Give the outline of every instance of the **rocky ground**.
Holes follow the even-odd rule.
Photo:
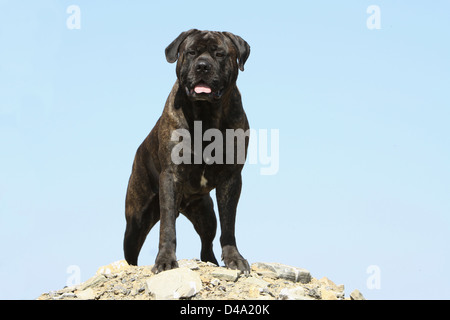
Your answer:
[[[179,268],[154,275],[151,271],[151,266],[131,266],[122,260],[100,268],[94,276],[81,284],[42,294],[37,300],[157,300],[161,299],[218,300],[364,300],[363,295],[357,290],[352,291],[348,297],[345,293],[344,285],[337,285],[327,278],[317,279],[311,276],[308,270],[276,263],[252,263],[250,275],[244,275],[235,270],[219,267],[211,263],[205,263],[198,260],[178,260]]]

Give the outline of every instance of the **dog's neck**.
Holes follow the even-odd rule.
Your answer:
[[[175,107],[179,106],[182,110],[186,120],[190,127],[194,124],[195,121],[201,121],[204,130],[211,128],[215,128],[220,129],[223,125],[223,119],[224,107],[226,108],[221,101],[214,102],[204,101],[193,101],[188,98],[183,90],[179,87],[175,100]]]

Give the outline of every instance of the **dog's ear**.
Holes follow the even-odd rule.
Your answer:
[[[236,48],[238,52],[238,65],[240,70],[244,72],[244,65],[249,56],[250,52],[250,47],[248,43],[243,39],[239,36],[233,34],[229,32],[223,32],[232,42]]]
[[[166,58],[169,63],[173,63],[178,59],[179,53],[179,47],[182,42],[190,35],[195,32],[199,30],[195,29],[191,29],[189,30],[181,33],[165,50],[165,52]]]

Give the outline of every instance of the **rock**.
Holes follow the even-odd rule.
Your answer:
[[[267,264],[258,262],[260,263],[253,263],[251,266],[251,270],[255,272],[259,275],[266,278],[272,279],[276,279],[278,278],[277,273],[276,273],[274,268],[268,266]]]
[[[97,274],[83,283],[78,287],[78,290],[81,291],[85,290],[91,287],[96,287],[100,286],[107,281],[107,278],[102,274]]]
[[[85,300],[94,300],[96,295],[95,294],[94,290],[91,288],[89,288],[82,291],[78,291],[76,292],[76,296],[78,299]]]
[[[75,293],[69,292],[65,292],[67,293],[63,293],[59,298],[60,299],[72,299],[77,297]]]
[[[332,281],[326,277],[324,277],[319,280],[319,282],[321,286],[321,296],[323,300],[329,300],[344,299],[344,285],[337,285]]]
[[[120,261],[116,261],[108,265],[104,266],[103,266],[98,269],[96,274],[110,274],[119,272],[127,269],[130,267],[126,260],[118,260]]]
[[[256,287],[251,287],[248,291],[248,297],[251,299],[255,299],[260,297],[262,291],[263,290]]]
[[[280,291],[279,298],[282,300],[312,300],[312,298],[306,294],[305,290],[303,287],[299,286],[294,288],[289,289],[285,288]]]
[[[112,289],[113,293],[117,295],[120,294],[125,295],[125,296],[129,294],[131,291],[132,290],[128,289],[122,285],[118,284],[119,285],[115,285]]]
[[[242,281],[243,287],[244,285],[243,289],[248,291],[248,296],[250,299],[254,299],[258,298],[259,299],[262,295],[266,293],[268,286],[270,283],[264,280],[258,278],[252,277],[247,277]]]
[[[361,292],[357,289],[355,289],[350,295],[351,300],[365,300],[365,299]]]
[[[320,288],[314,287],[310,288],[306,288],[307,290],[307,295],[312,298],[318,300],[322,299],[320,292]]]
[[[344,291],[340,291],[342,292],[336,292],[335,294],[338,300],[343,300],[345,299],[345,295]]]
[[[216,278],[216,279],[211,280],[211,282],[210,283],[214,286],[218,286],[220,284],[220,280]]]
[[[179,267],[186,267],[192,270],[199,270],[199,265],[197,264],[195,260],[191,260],[183,259],[184,260],[179,260],[178,263]]]
[[[256,300],[262,299],[269,300],[283,299],[288,300],[307,300],[344,299],[344,286],[336,284],[325,276],[320,280],[313,278],[307,270],[278,263],[256,263],[252,265],[250,274],[241,277],[239,270],[232,270],[197,260],[179,260],[179,268],[163,272],[155,275],[151,271],[152,266],[132,266],[118,261],[106,266],[99,268],[100,272],[81,284],[45,293],[38,297],[39,300],[79,300],[83,299],[108,300],[140,300],[163,299],[212,300],[236,299],[241,300],[251,299]],[[347,299],[364,299],[361,293],[356,290]]]
[[[321,284],[321,285],[325,286],[326,290],[333,290],[337,291],[337,287],[335,283],[326,277],[324,277],[319,280],[319,281]]]
[[[258,270],[266,270],[272,273],[276,274],[277,277],[280,278],[295,282],[300,282],[304,284],[311,282],[311,275],[309,271],[305,269],[301,268],[293,267],[286,265],[278,263],[264,263],[258,262],[260,263],[255,263],[251,266],[258,272]],[[261,275],[265,275],[262,272]]]
[[[220,268],[219,268],[210,274],[215,278],[220,279],[220,280],[233,281],[233,282],[237,280],[241,271],[237,270],[227,269],[222,267]]]
[[[168,300],[191,297],[198,293],[202,288],[202,283],[199,275],[190,269],[185,267],[182,267],[162,272],[152,277],[146,281],[147,291],[157,300]]]
[[[338,300],[335,292],[334,291],[323,289],[325,290],[321,290],[320,295],[321,293],[321,299],[324,300]]]
[[[78,289],[79,285],[72,285],[74,286],[69,286],[62,288],[64,289],[59,290],[59,293],[73,292]]]
[[[243,282],[251,286],[255,286],[260,288],[264,288],[268,286],[270,283],[264,280],[253,277],[247,277]]]

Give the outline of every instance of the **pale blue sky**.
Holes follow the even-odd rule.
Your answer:
[[[229,1],[225,2],[166,1],[157,3],[148,1],[0,1],[0,247],[0,299],[32,299],[47,291],[63,288],[69,276],[66,269],[73,264],[79,267],[82,282],[94,274],[98,267],[123,258],[124,198],[135,151],[158,119],[175,78],[175,66],[166,62],[163,49],[181,32],[191,28],[234,32],[244,38],[253,49],[238,83],[252,128],[279,131],[279,171],[275,176],[260,175],[261,164],[246,165],[243,176],[244,185],[237,215],[237,246],[249,262],[279,262],[308,269],[316,279],[325,276],[346,287],[347,296],[356,287],[369,299],[449,299],[450,187],[450,43],[450,4],[443,1],[378,1]],[[200,242],[191,224],[182,216],[177,222],[178,259],[199,257]],[[157,251],[158,225],[152,230],[141,253],[140,264],[153,264]],[[69,30],[66,25],[68,5],[77,4],[81,11],[81,30]],[[366,25],[369,5],[380,7],[381,29],[369,30]],[[378,267],[381,288],[368,288],[370,265]],[[218,239],[214,244],[217,258],[221,254]]]

